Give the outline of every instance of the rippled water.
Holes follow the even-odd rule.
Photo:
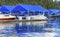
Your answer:
[[[48,21],[42,21],[30,22],[12,22],[0,23],[0,37],[60,37],[59,33],[60,35],[60,20],[50,20]]]

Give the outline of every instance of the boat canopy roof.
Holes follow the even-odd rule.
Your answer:
[[[41,12],[45,12],[47,10],[41,6],[32,5],[26,4],[19,4],[11,11],[22,11],[29,12],[29,11],[33,12],[40,11]]]
[[[0,12],[0,13],[7,14],[9,14],[9,11],[6,7],[2,6],[1,5]]]
[[[6,5],[5,5],[3,6],[9,10],[10,13],[15,7],[16,6]]]
[[[56,14],[60,11],[57,9],[49,9],[49,13],[51,14],[55,13]]]
[[[0,9],[1,12],[8,12],[9,11],[6,7],[2,6]]]
[[[60,15],[60,10],[56,9],[50,9],[48,10],[41,6],[37,5],[24,4],[19,4],[15,6],[7,5],[0,6],[0,12],[11,13],[9,12],[19,14],[24,14],[32,12],[38,14],[40,12],[45,13],[48,14],[46,13],[53,14],[54,13],[58,15],[59,13]]]
[[[18,5],[11,11],[16,12],[21,12],[24,11],[22,12],[27,11],[26,9],[19,5]]]
[[[20,5],[21,6],[27,10],[28,11],[32,11],[33,12],[37,11],[44,12],[46,9],[41,6],[35,5],[23,4],[19,4],[18,7]]]
[[[60,15],[60,9],[59,12],[55,13],[58,15]]]
[[[24,4],[20,4],[16,5],[16,6],[12,11],[12,13],[19,14],[25,14],[23,15],[28,14],[32,12],[33,13],[36,13],[36,15],[40,12],[42,12],[42,13],[46,11],[46,9],[41,6],[34,5]],[[34,15],[35,15],[35,14],[34,14]]]

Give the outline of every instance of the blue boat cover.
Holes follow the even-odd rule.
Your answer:
[[[41,6],[32,5],[26,4],[20,4],[17,6],[22,6],[24,8],[28,11],[32,11],[33,12],[37,11],[44,12],[46,9]]]
[[[41,6],[32,5],[26,4],[19,4],[11,11],[26,11],[24,12],[28,11],[26,12],[30,11],[35,12],[36,11],[45,12],[47,10]]]
[[[59,11],[58,9],[49,9],[50,14],[54,14],[53,13],[57,14]]]
[[[15,11],[15,15],[16,13],[19,14],[26,14],[27,12],[27,10],[21,6],[19,5],[18,5],[12,10],[13,14]]]
[[[0,9],[1,12],[5,12],[9,11],[6,7],[2,6]]]
[[[58,13],[57,11],[57,15],[60,15],[60,9]]]
[[[3,6],[5,7],[10,11],[12,11],[15,7],[16,6],[7,5]]]
[[[19,12],[23,11],[26,11],[26,9],[19,5],[18,5],[11,11],[15,12],[16,10],[16,12],[21,11]]]
[[[9,10],[5,7],[3,5],[0,9],[1,12],[4,13],[9,14]]]

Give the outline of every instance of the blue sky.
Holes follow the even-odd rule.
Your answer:
[[[56,0],[59,1],[60,1],[60,0]],[[53,1],[54,1],[55,0],[53,0]]]
[[[60,1],[60,0],[56,0],[59,1]]]

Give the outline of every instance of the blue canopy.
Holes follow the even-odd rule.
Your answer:
[[[3,6],[5,7],[10,11],[12,11],[15,7],[16,6],[7,5]]]
[[[3,13],[7,13],[7,15],[9,11],[6,7],[2,6],[0,9],[1,12]]]
[[[12,11],[12,15],[17,15],[26,14],[27,12],[27,10],[21,6],[19,5],[17,5]]]
[[[57,15],[60,15],[60,9],[58,13],[57,11]]]
[[[23,14],[25,14],[29,12],[35,12],[36,14],[40,12],[45,12],[47,10],[41,6],[32,5],[26,4],[19,4],[11,11],[14,12],[19,12]],[[38,11],[38,12],[37,13],[37,11]]]
[[[1,12],[5,12],[9,11],[6,7],[2,6],[0,9]]]
[[[13,11],[21,11],[19,12],[24,11],[22,12],[27,11],[26,9],[19,5],[18,5],[11,11],[15,12]]]
[[[53,13],[57,14],[59,11],[60,10],[54,9],[49,9],[49,14],[55,14]]]
[[[24,8],[28,11],[36,12],[35,11],[45,12],[46,9],[41,6],[34,5],[24,4],[20,4],[17,6],[22,6]]]
[[[19,5],[17,5],[12,11],[13,13],[17,15],[18,13],[18,15],[22,14],[26,14],[27,12],[27,10],[26,9]]]

